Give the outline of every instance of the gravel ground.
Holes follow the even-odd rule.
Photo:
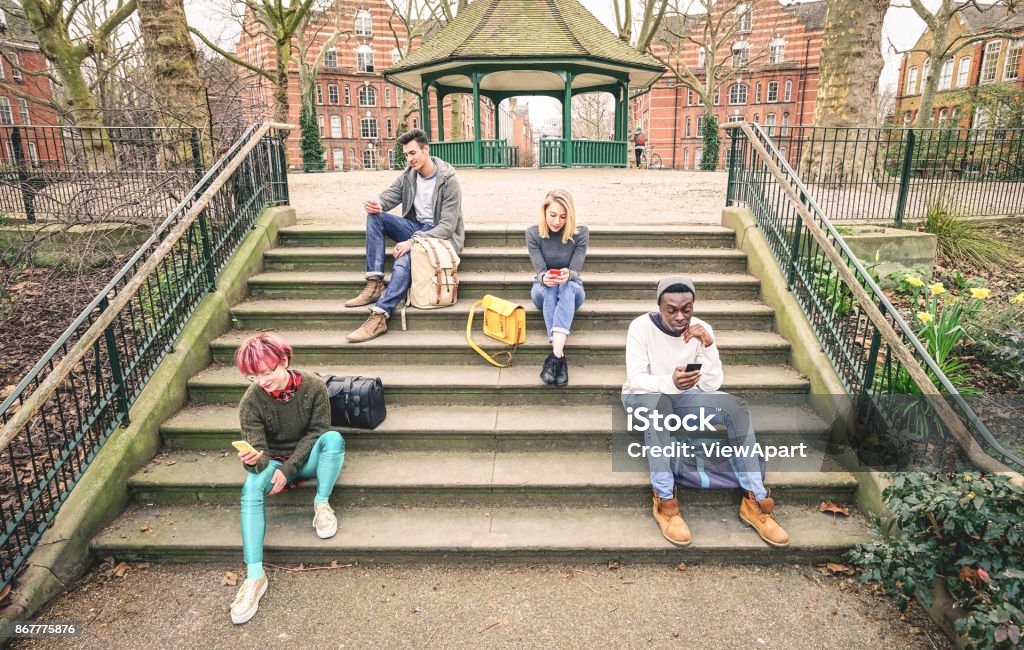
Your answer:
[[[794,650],[831,648],[942,649],[952,646],[916,605],[901,616],[893,602],[850,578],[830,577],[811,567],[690,566],[681,571],[672,566],[642,565],[611,569],[605,566],[363,566],[302,572],[268,568],[270,587],[255,618],[239,628],[229,622],[228,609],[237,587],[220,585],[226,571],[239,571],[238,565],[133,565],[122,578],[113,577],[109,565],[97,568],[37,617],[38,621],[82,621],[84,633],[72,639],[44,638],[17,641],[14,648],[251,648],[260,647],[407,648],[594,648],[785,648]]]
[[[710,172],[622,169],[527,169],[492,170],[458,169],[457,174],[462,189],[464,218],[469,229],[478,224],[515,226],[525,228],[539,220],[539,207],[547,191],[557,188],[567,189],[573,194],[579,222],[589,225],[625,225],[636,223],[650,225],[719,224],[725,197],[727,177],[726,172]],[[379,172],[290,173],[288,178],[292,205],[296,207],[299,223],[331,223],[341,225],[361,225],[366,222],[361,203],[369,196],[386,189],[399,174],[393,171]]]

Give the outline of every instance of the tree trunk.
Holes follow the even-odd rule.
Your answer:
[[[448,96],[451,98],[451,116],[449,128],[449,135],[448,139],[452,141],[462,141],[462,124],[463,104],[462,100],[463,94],[453,94]]]
[[[274,93],[275,103],[273,115],[276,122],[283,123],[289,123],[289,100],[288,96],[289,76],[288,68],[291,57],[291,47],[290,40],[277,44],[275,68],[275,88]]]
[[[813,120],[814,127],[868,127],[874,124],[879,78],[884,63],[881,51],[882,22],[890,0],[863,0],[853,3],[842,0],[827,0],[828,5],[820,64],[820,78]],[[856,147],[852,154],[844,139],[868,132],[816,129],[814,143],[805,149],[802,164],[804,181],[810,182],[851,180],[871,178],[875,171],[865,162],[874,158],[872,146]]]

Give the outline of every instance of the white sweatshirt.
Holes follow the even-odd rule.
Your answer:
[[[673,337],[663,332],[653,323],[649,314],[643,314],[632,321],[628,330],[626,349],[627,380],[622,389],[623,393],[641,394],[646,393],[677,394],[683,392],[672,382],[672,375],[676,367],[690,363],[703,363],[697,387],[704,391],[714,391],[720,389],[724,378],[717,342],[706,347],[698,337],[685,341],[683,337]],[[713,330],[708,324],[693,316],[689,327],[700,325],[713,337]]]

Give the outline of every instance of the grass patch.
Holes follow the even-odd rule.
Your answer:
[[[968,265],[991,271],[1008,264],[1021,261],[1020,255],[1008,240],[999,238],[992,226],[966,219],[957,211],[946,208],[938,203],[928,207],[926,218],[925,231],[936,235],[939,254],[956,267]]]

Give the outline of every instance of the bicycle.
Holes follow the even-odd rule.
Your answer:
[[[662,159],[658,153],[651,153],[649,147],[642,150],[640,161],[640,168],[660,170],[664,168]]]

